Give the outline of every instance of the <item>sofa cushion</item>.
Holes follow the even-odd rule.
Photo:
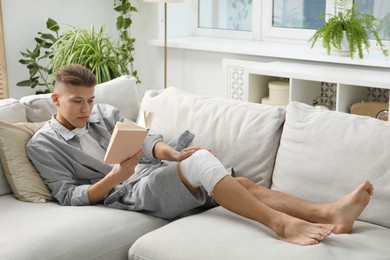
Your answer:
[[[128,250],[137,238],[150,231],[165,225],[167,221],[139,213],[113,209],[101,206],[87,206],[83,207],[61,206],[57,202],[39,203],[27,203],[16,200],[12,195],[0,196],[1,213],[0,218],[0,259],[38,259],[43,260],[58,259],[127,259]]]
[[[135,78],[125,75],[104,83],[98,84],[95,89],[95,103],[107,103],[119,109],[124,117],[128,118],[134,121],[136,120],[138,113],[140,100],[138,94],[138,89],[135,83]],[[22,97],[19,101],[25,105],[26,109],[28,122],[39,122],[49,120],[51,116],[57,110],[51,100],[51,94],[43,94],[41,95],[33,95]]]
[[[26,108],[27,121],[30,122],[40,122],[49,120],[56,110],[56,108],[54,104],[51,100],[51,94],[49,93],[47,94],[32,95],[21,97],[20,101]]]
[[[25,122],[26,120],[26,112],[25,107],[16,99],[10,98],[8,99],[0,100],[0,120],[12,123]]]
[[[135,82],[136,82],[136,78],[126,75],[125,75],[104,83],[102,83],[97,85],[95,89],[95,103],[106,103],[118,108],[123,116],[134,121],[136,121],[138,114],[140,103],[138,92],[138,87]]]
[[[211,149],[227,168],[234,167],[237,176],[245,176],[262,185],[269,186],[276,152],[279,142],[281,127],[284,120],[284,109],[265,105],[218,98],[206,97],[188,94],[175,88],[169,88],[161,93],[154,91],[147,91],[141,104],[140,115],[144,110],[156,113],[149,133],[162,134],[167,143],[184,131],[189,130],[196,135],[190,145],[200,145]]]
[[[0,196],[3,195],[7,194],[11,194],[12,192],[12,190],[8,183],[4,174],[4,171],[2,166],[0,166]]]
[[[329,203],[350,192],[363,181],[367,179],[374,184],[374,193],[369,204],[358,219],[390,228],[390,165],[389,161],[390,155],[390,123],[372,118],[325,110],[316,108],[300,103],[292,102],[287,107],[287,114],[275,165],[272,188],[312,202],[323,203]]]
[[[0,120],[1,120],[12,123],[23,122],[27,121],[26,120],[26,112],[25,108],[17,99],[9,98],[10,99],[6,99],[0,100]],[[12,191],[5,177],[2,166],[0,166],[0,195],[8,194],[12,193]]]
[[[4,169],[5,175],[11,187],[15,197],[23,201],[34,202],[45,202],[52,199],[51,193],[30,161],[25,150],[25,145],[35,132],[43,126],[44,122],[38,123],[26,123],[28,122],[14,124],[10,124],[0,120],[0,158]]]
[[[290,259],[303,260],[322,259],[343,260],[347,258],[356,260],[377,259],[387,259],[390,254],[390,248],[386,238],[390,236],[390,229],[361,221],[357,221],[351,234],[337,235],[333,234],[317,245],[304,247],[278,240],[271,230],[262,225],[227,211],[220,206],[205,212],[178,220],[145,235],[136,241],[129,251],[129,260],[142,260],[146,259],[153,260],[193,260],[197,259],[208,260],[222,259],[227,260],[235,260],[239,259],[252,260],[264,259],[281,260]]]

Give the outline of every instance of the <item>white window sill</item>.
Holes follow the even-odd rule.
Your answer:
[[[364,58],[360,59],[355,56],[353,60],[349,57],[340,57],[327,55],[326,50],[319,46],[315,46],[312,50],[310,47],[310,43],[288,43],[272,42],[258,41],[242,40],[219,38],[190,36],[192,37],[169,38],[167,44],[168,48],[173,48],[206,51],[246,55],[267,57],[298,60],[322,62],[364,66],[390,68],[390,57],[385,57],[382,53],[377,50],[370,50],[370,53],[365,53]],[[154,46],[164,46],[164,41],[159,39],[157,40],[150,40],[149,43]]]

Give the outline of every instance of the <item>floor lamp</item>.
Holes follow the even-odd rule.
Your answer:
[[[144,0],[145,2],[164,3],[164,88],[167,88],[167,3],[173,3],[184,2],[184,0]]]

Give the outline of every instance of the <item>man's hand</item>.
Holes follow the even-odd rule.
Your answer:
[[[114,165],[113,169],[112,170],[109,174],[114,182],[116,183],[114,186],[117,184],[124,182],[126,180],[134,174],[135,168],[139,162],[143,152],[142,148],[140,151],[132,157],[119,164]]]
[[[155,158],[162,160],[177,161],[181,161],[187,158],[197,151],[203,149],[210,151],[209,150],[204,148],[205,147],[194,146],[186,148],[179,152],[163,142],[157,142],[155,146],[154,147],[154,154]]]
[[[90,204],[94,204],[98,202],[104,198],[108,192],[118,184],[123,182],[127,179],[134,174],[135,168],[139,161],[143,153],[142,148],[139,152],[132,157],[119,164],[116,164],[113,168],[103,179],[96,183],[92,185],[88,188],[88,196]]]
[[[181,161],[189,157],[194,153],[199,150],[203,150],[201,149],[208,150],[210,153],[210,150],[203,148],[205,147],[194,146],[190,146],[192,147],[188,147],[179,152],[176,152],[175,156],[174,154],[174,161]]]

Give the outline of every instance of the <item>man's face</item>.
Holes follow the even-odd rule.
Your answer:
[[[77,128],[81,128],[85,126],[89,119],[90,114],[93,107],[94,97],[94,87],[82,86],[56,86],[55,93],[52,94],[52,100],[56,106],[57,110],[56,119],[65,127],[70,130]]]

